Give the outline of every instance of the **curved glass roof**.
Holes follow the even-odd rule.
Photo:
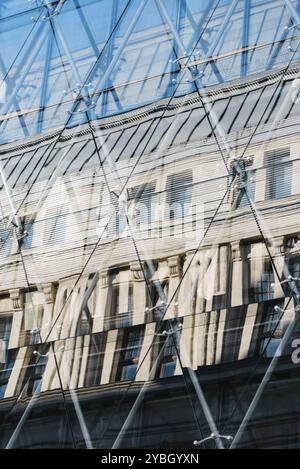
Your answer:
[[[31,137],[54,128],[68,127],[84,123],[88,119],[98,119],[133,109],[169,97],[183,95],[236,80],[242,80],[251,75],[285,67],[299,58],[296,25],[299,21],[297,2],[290,1],[234,0],[197,1],[193,0],[172,1],[160,0],[64,0],[57,1],[37,0],[26,2],[18,0],[1,1],[0,37],[1,41],[0,70],[1,81],[0,94],[1,143],[5,143],[26,137]]]

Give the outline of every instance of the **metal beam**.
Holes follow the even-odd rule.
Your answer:
[[[205,42],[202,36],[201,30],[203,27],[211,9],[211,5],[209,3],[203,14],[198,24],[193,20],[193,16],[186,4],[187,10],[187,14],[190,21],[194,29],[194,34],[189,42],[187,49],[190,50],[195,48],[198,43],[202,48],[207,58],[208,51],[208,47]],[[212,69],[216,77],[220,83],[225,82],[217,66],[216,61],[212,61],[211,64]]]
[[[172,20],[169,15],[169,14],[162,1],[163,0],[155,0],[156,3],[159,10],[161,14],[162,18],[164,18],[168,25],[173,35],[176,44],[181,54],[183,55],[187,54],[183,43],[178,32],[176,27],[174,25]]]
[[[263,379],[260,384],[250,405],[249,406],[244,418],[241,423],[239,428],[231,444],[230,449],[235,449],[238,445],[245,430],[248,424],[251,419],[261,397],[267,385],[270,380],[272,375],[285,348],[289,343],[297,321],[296,322],[296,316],[290,323],[286,331],[266,372]]]
[[[43,128],[43,117],[47,99],[47,91],[49,75],[53,45],[53,35],[49,34],[45,63],[42,82],[40,100],[40,108],[37,119],[36,127],[37,133],[41,133]]]
[[[103,75],[98,81],[95,87],[96,93],[98,89],[100,93],[105,85],[120,57],[124,50],[133,31],[135,26],[139,19],[141,14],[143,11],[148,1],[149,0],[141,0],[139,7],[137,8],[129,25],[127,28],[122,40],[117,50],[116,51],[112,60],[106,71]],[[94,101],[96,102],[99,98],[95,96]],[[94,72],[94,74],[98,68],[96,66]]]
[[[15,86],[11,95],[1,111],[2,115],[6,115],[12,106],[18,92],[23,85],[26,78],[36,58],[45,41],[46,37],[49,32],[48,28],[45,27],[46,23],[43,22],[38,29],[35,36],[38,40],[33,39],[32,43],[33,47],[29,52],[29,58],[24,67],[19,77],[16,72],[16,74],[18,81]]]
[[[208,48],[207,57],[212,57],[217,46],[218,45],[221,38],[222,37],[232,15],[233,15],[234,11],[235,10],[239,0],[233,0],[233,1],[230,6],[216,35],[212,43]]]
[[[242,48],[246,48],[246,50],[242,53],[241,60],[241,77],[245,77],[247,76],[248,66],[248,51],[247,49],[249,45],[250,20],[251,8],[251,0],[244,0],[244,10],[243,27],[242,44]]]
[[[77,65],[76,65],[71,52],[68,45],[63,32],[58,22],[54,18],[51,20],[53,25],[54,30],[57,34],[63,48],[70,64],[73,74],[79,85],[83,86],[83,82],[81,77],[79,73]]]
[[[299,24],[300,22],[300,17],[296,9],[291,1],[292,0],[284,0],[285,3],[290,12],[292,19],[296,22],[294,23]]]

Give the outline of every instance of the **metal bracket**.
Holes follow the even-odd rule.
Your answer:
[[[300,305],[295,306],[295,308],[287,310],[282,309],[282,308],[277,305],[274,308],[275,311],[280,313],[283,314],[285,312],[292,312],[292,311],[298,314],[300,313]]]
[[[271,283],[271,288],[275,288],[279,286],[281,286],[287,283],[291,282],[295,282],[300,281],[300,278],[294,277],[290,275],[286,279],[280,282],[276,283]]]
[[[212,433],[211,435],[201,440],[195,440],[193,443],[194,446],[199,446],[208,441],[213,440],[215,441],[219,439],[229,442],[233,441],[233,437],[230,435],[223,435]]]
[[[161,333],[157,333],[154,331],[149,331],[153,333],[154,333],[155,336],[160,336],[165,337],[170,336],[174,334],[182,331],[183,325],[181,324],[179,324],[177,329],[173,329],[165,330]]]
[[[251,166],[253,162],[253,158],[249,157],[245,158],[247,159],[242,159],[232,158],[230,161],[230,166],[232,174],[232,176],[237,178],[237,183],[234,187],[234,188],[239,190],[244,189],[247,187],[248,181],[248,172],[247,167]]]
[[[47,15],[44,15],[38,18],[32,17],[31,20],[36,22],[41,21],[45,21],[50,20],[58,15],[60,11],[61,10],[57,8],[59,4],[58,0],[54,2],[53,1],[45,0],[27,0],[31,3],[35,3],[38,9],[39,8],[44,6],[47,10],[48,11]]]
[[[199,68],[200,51],[197,51],[190,54],[184,51],[184,55],[174,60],[170,60],[169,63],[174,64],[178,63],[182,69],[183,69],[187,68],[191,75],[191,79],[187,79],[186,82],[189,83],[193,83],[200,79],[202,79],[204,75],[204,70],[200,70]],[[176,79],[172,79],[172,82],[174,85],[179,83]]]
[[[34,350],[33,353],[33,355],[37,356],[39,358],[43,358],[48,357],[48,353],[44,354],[42,354],[36,350]]]
[[[296,23],[291,26],[290,27],[286,25],[284,28],[284,31],[288,33],[289,32],[295,29],[300,29],[300,23]],[[295,50],[292,45],[293,39],[293,37],[291,37],[288,44],[287,48],[289,52],[296,52],[296,48]]]
[[[73,98],[74,99],[78,101],[83,101],[86,105],[85,109],[80,108],[77,110],[71,111],[67,111],[70,115],[81,114],[85,113],[95,108],[96,107],[96,103],[91,97],[89,93],[94,84],[90,83],[88,84],[76,84],[76,86],[68,92],[69,91],[64,90],[64,94],[66,94],[71,93]],[[86,95],[82,92],[86,90]]]

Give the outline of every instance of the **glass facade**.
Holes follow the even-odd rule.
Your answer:
[[[299,135],[300,0],[1,0],[0,7],[0,315],[0,448],[126,449],[299,448],[300,312]]]

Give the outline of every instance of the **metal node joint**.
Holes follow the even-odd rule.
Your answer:
[[[233,178],[236,178],[237,182],[235,186],[235,189],[241,190],[247,188],[248,182],[249,182],[248,169],[253,163],[253,158],[249,157],[248,157],[244,159],[238,159],[234,157],[230,159],[229,163]]]
[[[214,433],[211,434],[211,435],[201,440],[195,440],[193,443],[194,446],[200,446],[204,443],[211,440],[215,441],[219,439],[229,442],[233,441],[233,437],[230,435],[222,435]]]
[[[28,0],[30,4],[31,3],[35,3],[35,4],[37,8],[44,7],[47,9],[47,14],[42,15],[38,18],[32,17],[31,19],[36,22],[41,20],[42,21],[46,21],[50,20],[58,15],[60,11],[61,4],[65,2],[63,2],[46,0]]]
[[[96,107],[96,103],[92,98],[89,93],[93,90],[93,85],[94,84],[91,83],[87,84],[76,84],[76,86],[68,92],[69,91],[64,90],[64,94],[68,94],[69,93],[71,94],[73,99],[78,102],[80,101],[84,103],[85,107],[72,111],[68,111],[69,115],[81,114],[85,113],[95,108]]]
[[[169,62],[173,64],[179,63],[182,72],[186,67],[191,74],[191,78],[187,79],[186,81],[187,83],[191,83],[195,82],[200,79],[202,79],[204,75],[204,71],[199,69],[199,67],[200,51],[196,51],[191,54],[186,54],[188,53],[184,52],[184,55],[174,60],[170,60]],[[174,85],[179,83],[176,79],[172,79],[172,82]]]
[[[291,26],[287,26],[287,24],[284,28],[284,31],[288,33],[289,32],[296,29],[299,30],[300,26],[300,23],[296,23]],[[296,52],[296,48],[295,50],[292,44],[293,38],[294,37],[291,37],[288,45],[287,48],[289,52]]]
[[[271,288],[275,289],[276,287],[281,286],[287,283],[294,282],[299,282],[300,280],[300,278],[296,277],[294,277],[291,275],[288,276],[288,277],[280,282],[276,283],[271,283]]]
[[[155,336],[160,336],[165,337],[170,336],[177,333],[181,332],[182,330],[183,325],[181,324],[180,323],[176,329],[170,328],[169,330],[165,330],[161,333],[157,333],[154,331],[150,331],[153,332]]]

